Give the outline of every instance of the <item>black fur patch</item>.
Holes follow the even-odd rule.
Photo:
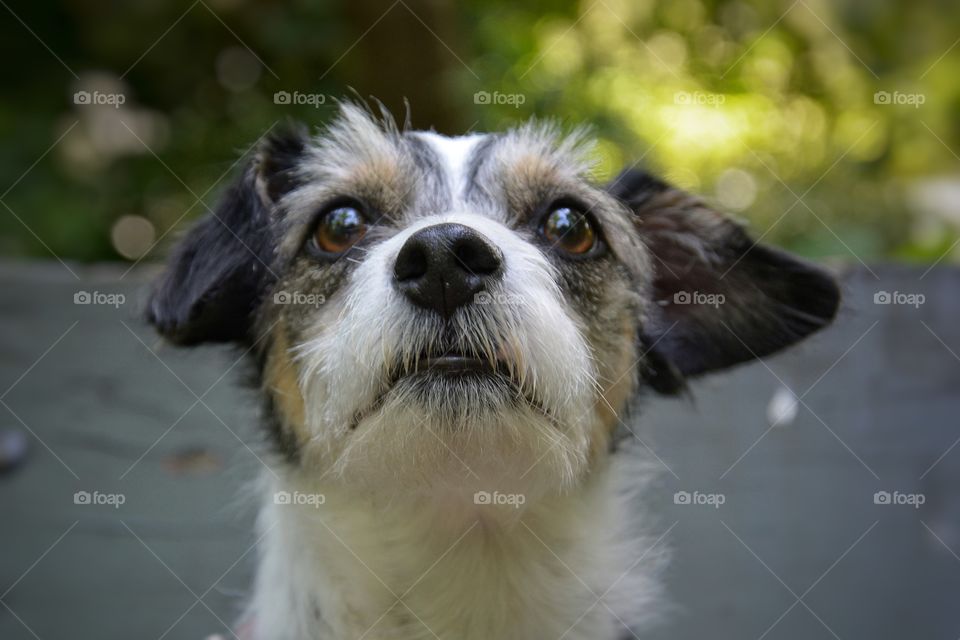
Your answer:
[[[649,351],[644,373],[648,385],[667,394],[682,390],[682,376],[695,376],[777,352],[829,324],[839,307],[840,293],[834,278],[824,270],[781,251],[755,243],[740,226],[727,217],[708,209],[702,202],[642,172],[628,171],[615,179],[608,189],[635,212],[641,237],[655,257],[653,287],[656,308],[642,332],[641,340]],[[697,294],[722,301],[718,304],[696,303]]]
[[[216,209],[203,218],[189,231],[171,256],[166,272],[155,287],[148,304],[146,318],[166,338],[178,345],[191,345],[206,342],[229,342],[248,343],[254,315],[263,292],[275,278],[272,267],[276,242],[272,232],[269,215],[256,191],[254,169],[249,165],[240,177],[225,193]]]
[[[291,123],[268,135],[260,147],[258,158],[258,172],[264,182],[267,196],[271,202],[276,202],[284,195],[302,184],[302,180],[298,174],[299,165],[309,139],[307,129],[302,125]]]

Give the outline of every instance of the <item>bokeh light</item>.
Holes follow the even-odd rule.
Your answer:
[[[362,2],[297,5],[291,8],[217,0],[205,8],[115,6],[108,22],[100,11],[62,2],[44,11],[25,8],[24,21],[43,26],[46,19],[69,23],[76,38],[56,37],[56,29],[42,29],[45,40],[77,78],[15,23],[4,25],[12,44],[36,53],[35,64],[4,81],[13,100],[0,109],[0,167],[15,186],[4,199],[13,209],[26,211],[43,244],[12,217],[0,218],[4,249],[10,253],[92,260],[139,256],[110,240],[123,216],[144,218],[163,239],[155,253],[165,252],[169,229],[203,213],[194,196],[209,190],[208,203],[228,184],[232,165],[264,131],[287,119],[321,126],[335,111],[330,104],[278,105],[276,92],[383,98],[400,115],[407,96],[416,124],[447,131],[499,130],[533,117],[554,119],[569,127],[587,123],[598,138],[596,178],[609,179],[625,165],[639,164],[743,217],[770,241],[804,253],[870,261],[893,257],[931,262],[944,256],[960,235],[960,219],[951,201],[960,177],[960,46],[955,46],[960,17],[931,0],[874,7],[850,0],[769,3],[758,0],[553,0],[533,6],[498,0],[472,0],[431,12],[414,2],[424,24],[397,8],[378,21],[384,10]],[[480,105],[472,98],[478,90],[523,96],[522,102]],[[77,94],[123,97],[119,102],[79,104]],[[18,183],[14,179],[39,158],[43,159]],[[409,57],[389,47],[402,41]]]

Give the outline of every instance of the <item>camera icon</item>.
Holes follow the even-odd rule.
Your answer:
[[[485,291],[481,291],[476,293],[474,297],[474,303],[479,305],[483,305],[490,304],[494,301],[493,296],[489,292]]]
[[[479,491],[474,494],[474,504],[479,505],[490,505],[492,502],[492,497],[490,493],[486,491]]]
[[[479,91],[474,94],[474,103],[480,105],[487,105],[491,104],[491,94],[486,91]]]
[[[78,105],[88,105],[92,103],[92,97],[90,92],[81,90],[74,93],[73,98],[74,103]]]
[[[288,505],[292,503],[292,497],[289,491],[279,491],[274,494],[274,503],[280,505]]]
[[[74,504],[81,505],[87,505],[91,504],[92,498],[91,494],[86,491],[77,491],[73,497]]]
[[[874,95],[874,103],[880,105],[891,104],[892,100],[892,97],[890,93],[886,91],[877,91]]]
[[[874,494],[873,498],[874,504],[881,505],[887,505],[891,504],[892,500],[891,494],[886,491],[879,491]]]
[[[286,91],[278,91],[274,93],[273,100],[275,104],[282,105],[287,105],[291,104],[291,94]]]
[[[92,297],[90,293],[85,291],[79,291],[74,294],[73,298],[74,304],[83,305],[89,305],[92,301]]]
[[[887,305],[892,303],[892,296],[889,292],[883,291],[879,291],[874,294],[874,304]]]
[[[681,91],[675,93],[674,98],[674,103],[680,105],[690,105],[692,102],[692,95],[688,92]]]
[[[274,303],[279,304],[286,305],[292,303],[292,293],[285,291],[279,291],[274,296]]]
[[[692,297],[690,292],[684,291],[679,291],[674,294],[673,300],[675,304],[682,304],[684,305],[692,303]]]
[[[687,505],[691,504],[691,494],[686,491],[679,491],[674,494],[673,498],[674,504],[681,505]]]

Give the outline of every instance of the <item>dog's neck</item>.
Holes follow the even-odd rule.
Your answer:
[[[392,638],[520,639],[553,638],[605,640],[625,632],[626,611],[650,610],[642,600],[653,598],[648,562],[636,562],[643,552],[640,542],[625,546],[624,506],[613,490],[610,468],[594,472],[576,490],[517,506],[518,499],[490,497],[501,505],[468,503],[455,493],[450,497],[384,498],[328,484],[313,484],[288,476],[280,482],[271,479],[266,505],[261,515],[262,553],[252,611],[261,640]]]

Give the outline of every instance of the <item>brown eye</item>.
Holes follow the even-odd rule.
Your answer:
[[[347,250],[363,237],[366,231],[366,221],[359,209],[353,206],[339,206],[328,211],[321,220],[314,233],[313,239],[319,249],[329,253],[341,253]]]
[[[544,219],[541,230],[545,238],[555,246],[570,254],[581,255],[590,251],[596,244],[596,234],[590,221],[584,213],[570,206],[557,206],[550,211]]]

